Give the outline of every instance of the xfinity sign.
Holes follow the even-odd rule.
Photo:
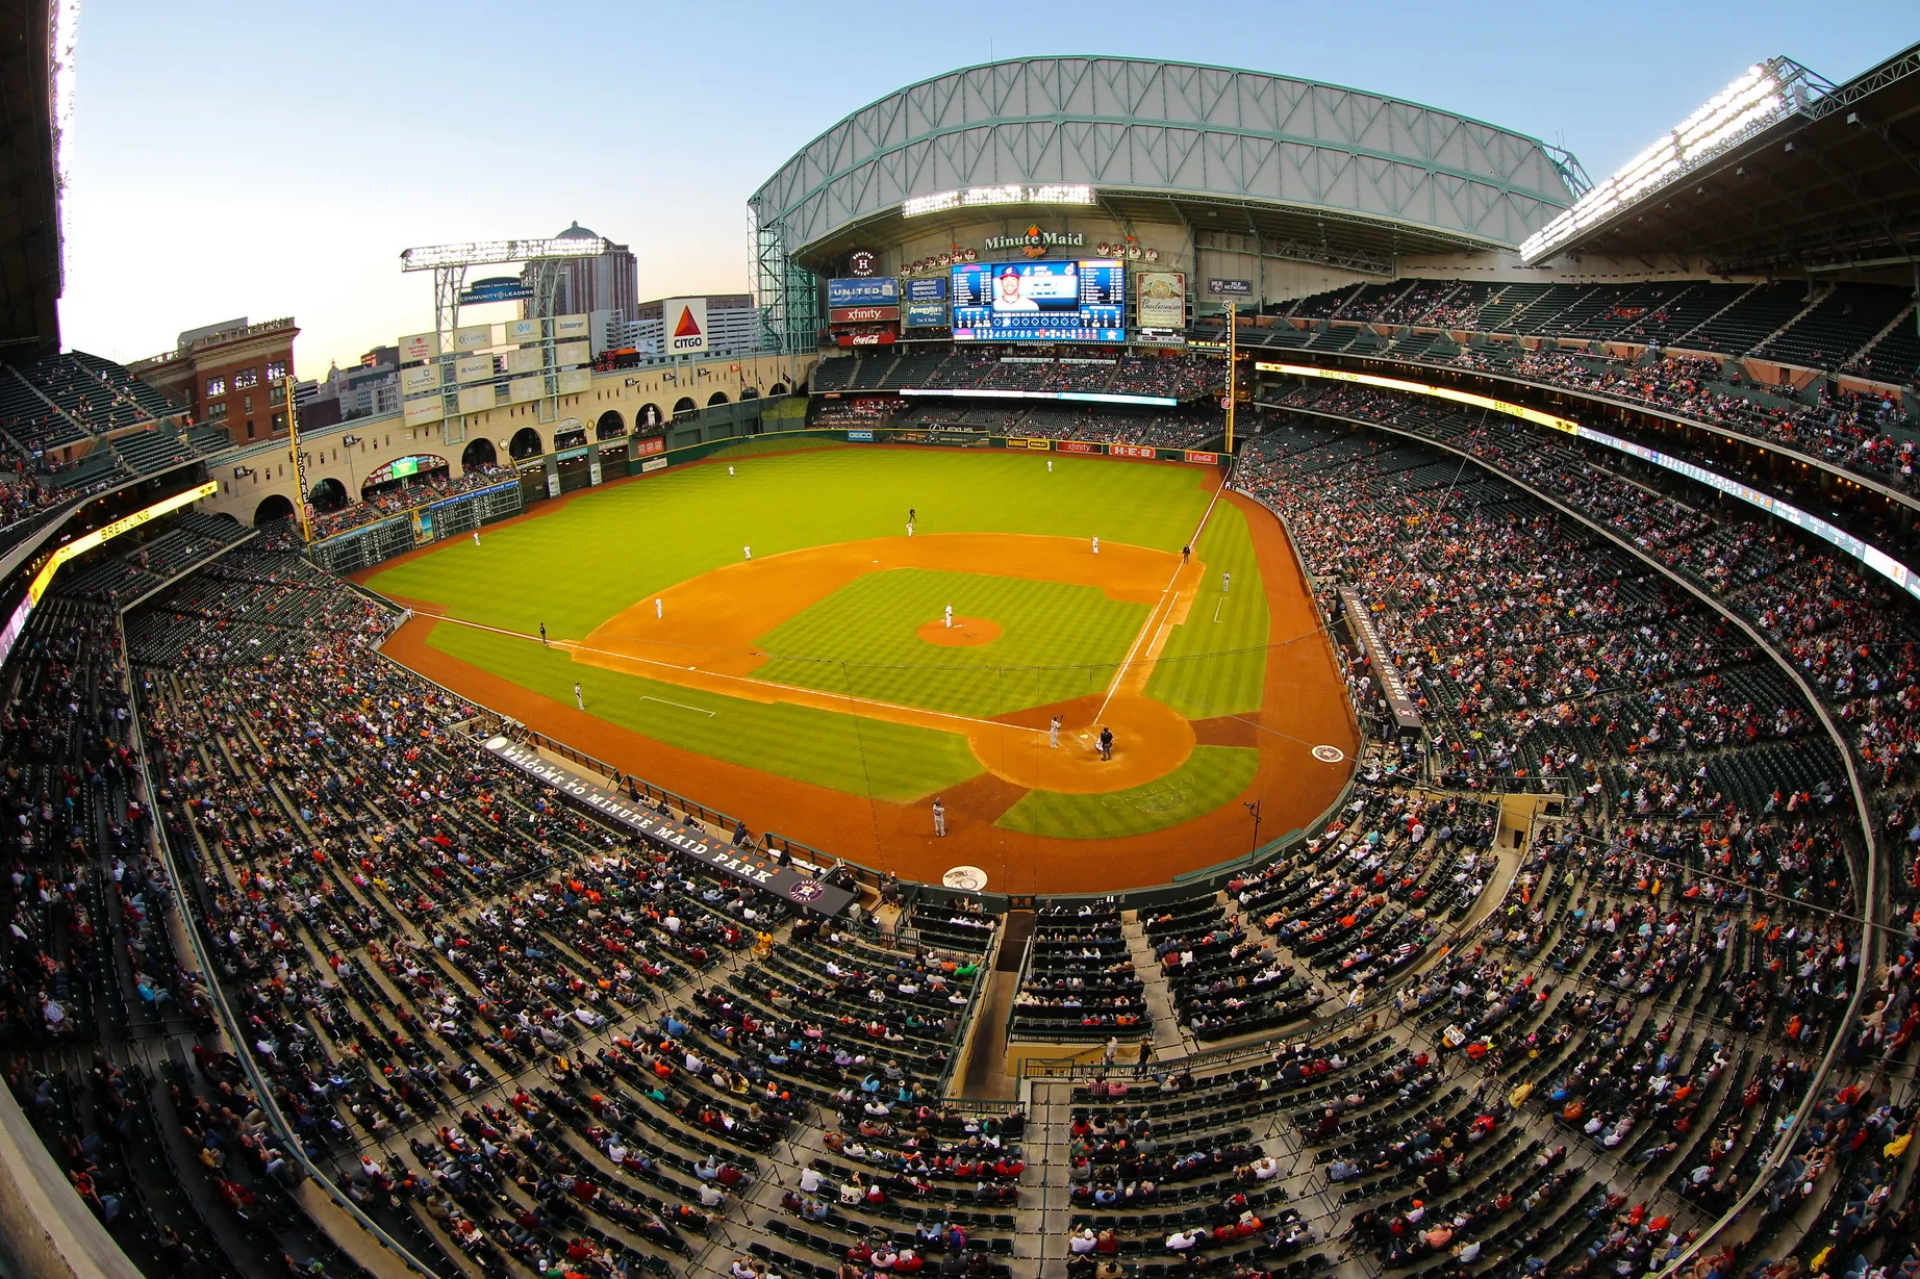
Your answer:
[[[703,354],[709,350],[707,326],[707,303],[704,297],[666,299],[662,308],[663,328],[668,353],[678,355]]]

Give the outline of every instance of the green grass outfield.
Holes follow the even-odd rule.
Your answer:
[[[983,450],[960,456],[945,448],[848,446],[707,462],[573,495],[564,505],[506,527],[482,529],[483,546],[455,538],[423,555],[378,573],[367,583],[376,591],[442,604],[451,615],[529,634],[545,621],[552,638],[578,639],[641,598],[740,559],[748,544],[759,558],[806,547],[902,534],[909,507],[918,510],[917,533],[998,532],[1104,538],[1178,552],[1205,511],[1212,472],[1198,467],[1142,465],[1097,458],[1056,457],[1052,473],[1045,456]]]
[[[1270,614],[1245,516],[1237,506],[1225,502],[1216,506],[1194,552],[1207,566],[1208,578],[1201,583],[1185,623],[1172,630],[1146,687],[1147,694],[1194,720],[1259,711],[1266,664]],[[1221,592],[1222,573],[1232,574],[1228,591]]]
[[[945,571],[897,569],[863,576],[756,640],[756,648],[779,655],[755,670],[756,678],[982,718],[1103,692],[1148,617],[1149,606],[1115,601],[1096,587]],[[919,625],[941,617],[948,601],[960,616],[992,619],[1003,628],[999,639],[974,647],[932,647],[916,636]]]
[[[483,530],[480,548],[458,538],[370,577],[372,589],[442,606],[451,616],[530,635],[544,622],[554,639],[579,639],[641,598],[739,560],[745,544],[760,558],[784,551],[901,533],[908,507],[918,508],[918,533],[994,532],[1104,538],[1177,553],[1206,509],[1213,471],[1082,458],[1017,453],[845,445],[816,440],[800,451],[764,455],[757,444],[712,461],[578,494],[515,523]],[[845,692],[845,677],[791,659],[797,656],[865,661],[854,690],[859,695],[968,714],[993,714],[1101,691],[1148,613],[1087,588],[977,575],[902,570],[866,577],[768,634],[762,646],[788,656],[761,667],[761,678]],[[665,744],[844,792],[901,802],[922,798],[980,773],[963,735],[703,693],[573,662],[562,652],[467,627],[441,625],[429,645],[565,705],[578,678],[593,714]],[[1197,550],[1213,572],[1230,565],[1234,591],[1216,624],[1205,588],[1184,626],[1176,627],[1147,692],[1195,719],[1256,708],[1264,665],[1266,611],[1243,515],[1224,503],[1216,508]],[[1115,797],[1031,795],[1007,815],[1022,828],[1087,838],[1159,829],[1205,812],[1244,788],[1237,751],[1208,747],[1171,778]],[[964,615],[992,618],[1006,630],[1000,640],[977,648],[932,648],[912,636],[950,597]],[[1168,815],[1174,794],[1186,795],[1186,812]],[[982,667],[1032,667],[1018,674],[983,671]]]

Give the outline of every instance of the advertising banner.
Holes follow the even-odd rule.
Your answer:
[[[492,385],[461,389],[458,396],[459,410],[462,414],[480,412],[493,408],[497,402],[496,390]]]
[[[520,374],[533,373],[542,369],[545,352],[544,347],[525,347],[508,351],[504,355],[505,370],[510,374]]]
[[[544,377],[536,376],[517,378],[509,383],[509,398],[512,403],[525,403],[539,399],[544,394]]]
[[[641,467],[642,473],[652,473],[666,468],[669,464],[669,459],[663,456],[653,458],[643,463]]]
[[[475,351],[493,345],[493,326],[489,324],[457,327],[453,333],[453,350],[455,354]]]
[[[1213,452],[1206,452],[1189,450],[1185,452],[1184,457],[1186,462],[1207,465],[1217,465],[1220,459],[1218,454]]]
[[[588,368],[564,369],[559,372],[557,393],[562,395],[583,393],[591,389],[592,371]]]
[[[897,333],[891,329],[882,332],[861,334],[841,333],[836,336],[837,345],[844,347],[857,347],[891,345],[897,341]]]
[[[455,365],[455,374],[457,382],[466,383],[492,378],[495,371],[493,358],[488,355],[459,356]]]
[[[590,335],[590,316],[584,313],[557,316],[553,318],[553,336],[556,340],[571,339],[587,339]]]
[[[438,364],[426,364],[404,368],[400,372],[401,391],[404,397],[425,394],[438,390],[442,384],[442,366]]]
[[[591,359],[590,343],[583,341],[565,341],[557,344],[554,349],[554,361],[557,366],[575,366],[589,363]]]
[[[899,301],[898,279],[894,277],[836,278],[828,281],[828,306],[832,308],[864,305],[897,306]]]
[[[1110,444],[1108,448],[1108,454],[1112,456],[1151,460],[1157,457],[1157,450],[1150,446],[1142,446],[1130,444]]]
[[[537,319],[508,320],[503,326],[505,343],[510,344],[540,341],[542,336],[541,329],[541,321]]]
[[[1061,440],[1054,443],[1055,450],[1062,453],[1097,454],[1101,451],[1101,446],[1095,443],[1077,440]]]
[[[663,303],[663,329],[667,353],[671,355],[705,354],[709,348],[706,299],[702,297],[666,299]]]
[[[445,417],[444,406],[441,398],[438,394],[428,397],[403,401],[403,420],[406,426],[412,427],[440,420]]]
[[[1209,278],[1206,291],[1211,295],[1225,297],[1251,297],[1254,293],[1253,282],[1245,279],[1233,279]]]
[[[1138,291],[1136,324],[1141,328],[1154,329],[1184,330],[1186,322],[1186,286],[1184,273],[1165,271],[1139,272],[1134,283]]]
[[[904,318],[905,328],[927,328],[946,327],[949,322],[949,313],[945,302],[909,302],[905,308]]]
[[[655,437],[633,441],[632,449],[635,456],[646,456],[659,454],[665,451],[664,437]]]
[[[533,296],[531,287],[517,277],[491,277],[475,281],[459,295],[459,303],[462,307],[504,302],[526,301]]]
[[[905,296],[906,302],[945,302],[948,297],[948,279],[945,275],[910,279],[906,282]]]
[[[405,336],[398,339],[399,359],[402,364],[412,363],[435,358],[440,354],[440,341],[438,333],[430,332]]]
[[[874,433],[870,430],[863,430],[851,429],[846,432],[846,437],[851,442],[874,442]]]
[[[829,313],[829,322],[833,325],[896,322],[899,317],[899,308],[894,306],[851,306],[831,309]]]

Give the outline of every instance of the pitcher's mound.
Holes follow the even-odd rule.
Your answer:
[[[915,632],[920,640],[934,645],[960,647],[985,645],[1001,637],[1002,629],[992,620],[954,617],[952,627],[947,626],[943,617],[924,623]]]

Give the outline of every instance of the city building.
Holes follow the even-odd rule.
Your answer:
[[[187,405],[196,423],[225,428],[236,444],[286,433],[284,378],[293,372],[293,342],[300,331],[291,316],[252,324],[246,316],[181,332],[175,350],[129,364],[134,375],[175,402]]]
[[[553,314],[575,314],[603,310],[615,310],[632,315],[638,298],[637,260],[627,245],[609,243],[607,251],[597,256],[566,260],[559,265],[557,285],[553,303]],[[555,239],[586,239],[599,238],[597,233],[575,222],[557,235]],[[529,267],[521,276],[530,281]]]

